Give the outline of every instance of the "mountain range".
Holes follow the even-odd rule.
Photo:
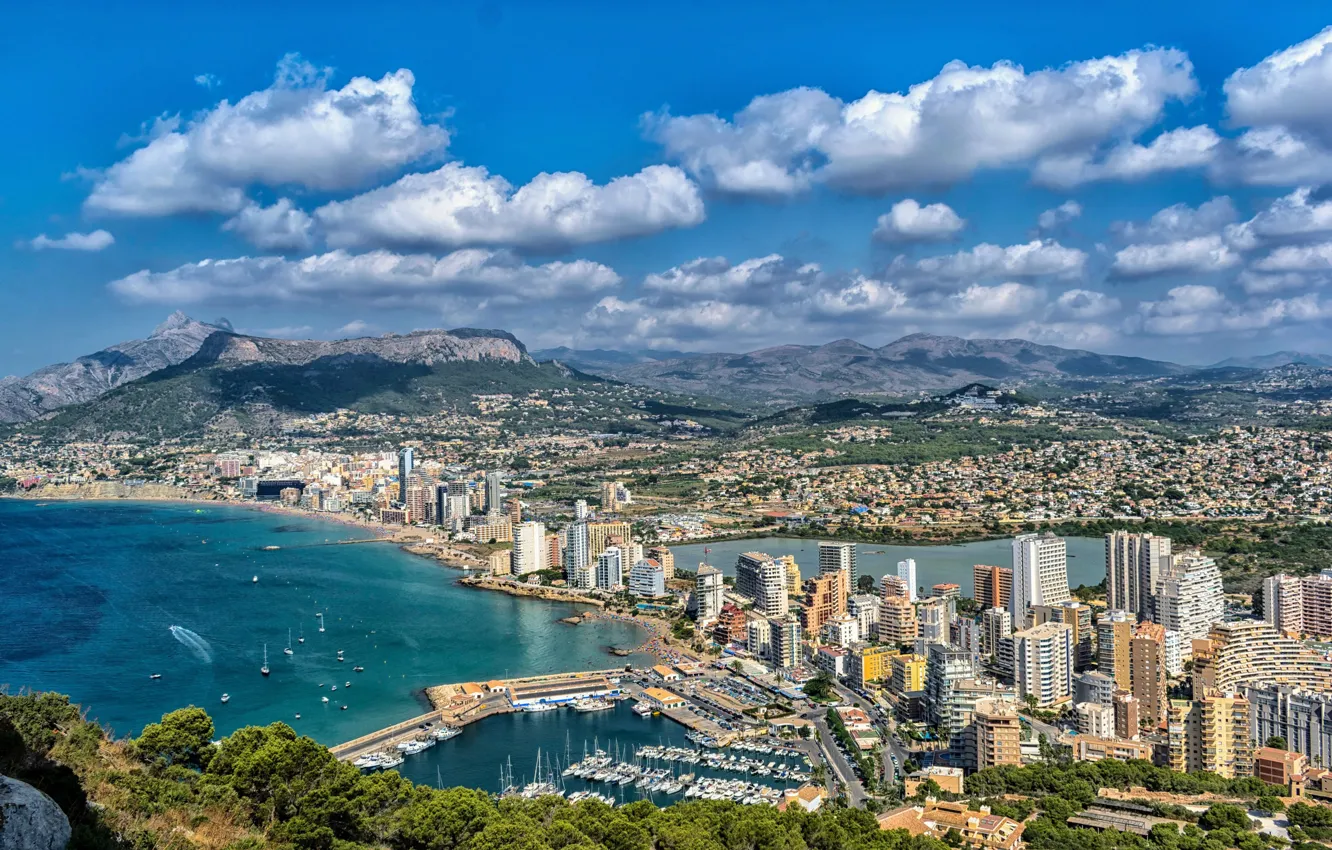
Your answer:
[[[1232,357],[1218,362],[1211,368],[1236,368],[1266,370],[1289,365],[1305,365],[1317,367],[1332,367],[1332,355],[1290,351],[1280,351],[1271,354],[1246,357]]]
[[[822,345],[783,345],[742,354],[721,353],[688,355],[655,359],[640,353],[630,362],[616,362],[606,357],[586,358],[576,351],[565,361],[582,370],[620,380],[683,393],[735,396],[777,404],[860,394],[901,395],[952,389],[973,382],[1020,382],[1162,377],[1190,372],[1193,368],[1174,363],[1037,344],[1022,339],[972,339],[916,333],[875,349],[847,338]]]

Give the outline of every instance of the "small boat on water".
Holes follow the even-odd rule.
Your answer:
[[[337,650],[337,659],[340,663],[345,661],[344,654],[344,650]]]
[[[349,680],[344,684],[344,688],[350,688],[352,684]]]
[[[340,708],[340,710],[344,711],[348,710],[348,706],[344,703]]]
[[[305,640],[303,633],[303,627],[302,625],[298,638],[298,644],[304,644]]]
[[[252,577],[252,583],[258,583],[259,579],[257,575],[256,575]]]
[[[295,715],[295,719],[298,720],[302,719],[301,718],[301,714],[300,713],[296,713]]]
[[[159,673],[150,674],[150,679],[154,680],[161,679],[162,675]]]
[[[353,672],[359,673],[364,671],[363,667],[358,665],[358,666],[353,667]]]
[[[523,706],[523,711],[533,713],[551,711],[558,709],[559,705],[552,703],[540,703]]]
[[[335,691],[339,688],[335,685],[333,685],[330,690],[333,691]]]
[[[588,698],[573,701],[573,707],[580,712],[591,712],[607,710],[614,708],[614,704],[607,700]]]
[[[321,699],[323,703],[327,703],[330,701],[328,697],[324,696],[325,697],[321,697]]]
[[[221,696],[220,700],[224,705],[230,701],[230,697],[229,693],[223,693]]]
[[[284,649],[284,654],[290,656],[294,654],[294,652],[291,646],[291,637],[290,630],[288,630],[288,640],[287,645]]]
[[[641,717],[645,717],[649,716],[653,713],[653,709],[646,702],[638,702],[633,707],[633,712]]]
[[[263,664],[260,670],[261,674],[266,677],[270,675],[270,670],[267,659],[267,646],[265,642],[263,653]]]
[[[318,631],[321,633],[325,632],[324,620],[322,612],[316,614],[320,624]]]

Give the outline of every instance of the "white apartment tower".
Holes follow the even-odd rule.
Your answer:
[[[908,558],[897,563],[897,577],[905,583],[908,591],[908,599],[912,602],[919,601],[917,577],[917,567],[914,559]]]
[[[1156,589],[1155,607],[1156,621],[1167,629],[1178,632],[1182,642],[1208,637],[1212,624],[1222,622],[1224,611],[1224,596],[1220,572],[1214,560],[1195,551],[1171,556],[1168,560],[1168,566]]]
[[[786,591],[786,564],[761,553],[750,552],[741,554],[737,559],[735,588],[737,594],[753,601],[754,611],[768,618],[784,618],[790,609]]]
[[[1068,587],[1066,541],[1047,532],[1043,534],[1027,534],[1016,537],[1012,542],[1013,564],[1013,584],[1009,609],[1015,624],[1027,622],[1028,609],[1033,605],[1057,605],[1071,598]]]
[[[717,620],[724,602],[724,586],[723,575],[719,569],[701,562],[696,574],[695,595],[695,617],[699,624]]]
[[[1304,631],[1302,583],[1299,578],[1282,573],[1264,578],[1263,587],[1264,620],[1275,627],[1278,631],[1299,633]]]
[[[566,539],[565,562],[566,572],[572,575],[574,571],[590,565],[590,547],[588,527],[586,521],[576,521],[566,528]]]
[[[512,574],[521,575],[547,569],[548,549],[545,537],[545,527],[543,523],[535,521],[520,523],[514,530],[512,560]]]
[[[1034,697],[1037,708],[1044,708],[1064,702],[1072,698],[1074,661],[1071,624],[1052,621],[1013,634],[1014,652],[1014,675],[1019,698]]]
[[[484,482],[485,490],[485,511],[489,514],[501,513],[504,509],[502,502],[503,493],[502,482],[502,474],[498,471],[493,471],[486,474]]]
[[[1147,533],[1117,531],[1105,535],[1107,601],[1110,610],[1124,610],[1153,619],[1156,587],[1164,574],[1167,562],[1172,553],[1172,539]]]
[[[840,569],[847,573],[846,587],[849,593],[856,593],[858,580],[857,557],[857,544],[841,542],[819,542],[819,571],[821,575]]]
[[[598,558],[595,575],[595,584],[598,589],[614,591],[623,588],[623,564],[622,553],[619,547],[610,545]]]

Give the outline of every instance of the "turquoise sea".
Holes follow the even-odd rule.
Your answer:
[[[638,646],[646,632],[631,624],[600,621],[573,626],[557,622],[574,607],[459,587],[457,572],[384,543],[324,545],[368,535],[341,524],[250,509],[197,503],[35,502],[0,499],[0,686],[65,692],[118,734],[132,734],[171,709],[192,703],[207,708],[223,735],[241,726],[282,721],[328,745],[347,740],[427,711],[421,692],[425,686],[468,680],[643,663],[647,657],[616,659],[607,648]],[[265,642],[272,675],[260,674]],[[327,630],[321,635],[316,614],[323,612]],[[283,655],[291,629],[293,656]]]

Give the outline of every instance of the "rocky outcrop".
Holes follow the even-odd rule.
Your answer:
[[[133,485],[118,481],[96,481],[80,484],[45,484],[17,493],[19,497],[37,500],[110,500],[117,499],[140,500],[173,500],[207,498],[188,490],[170,485],[149,483]]]
[[[217,333],[230,334],[231,326],[224,318],[212,323],[198,322],[176,311],[147,338],[121,343],[75,360],[46,367],[21,378],[12,376],[0,380],[0,422],[23,422],[33,420],[62,407],[92,400],[123,384],[185,361],[196,354],[205,340]]]
[[[64,850],[71,838],[71,826],[66,816],[52,799],[31,785],[0,775],[0,850]]]
[[[222,365],[265,364],[299,366],[316,362],[331,367],[370,358],[393,363],[412,363],[425,365],[469,361],[533,362],[521,342],[507,332],[460,329],[452,331],[436,330],[417,331],[406,335],[389,334],[382,336],[327,341],[321,340],[289,340],[222,334],[209,339],[194,356],[192,365],[210,361]]]

